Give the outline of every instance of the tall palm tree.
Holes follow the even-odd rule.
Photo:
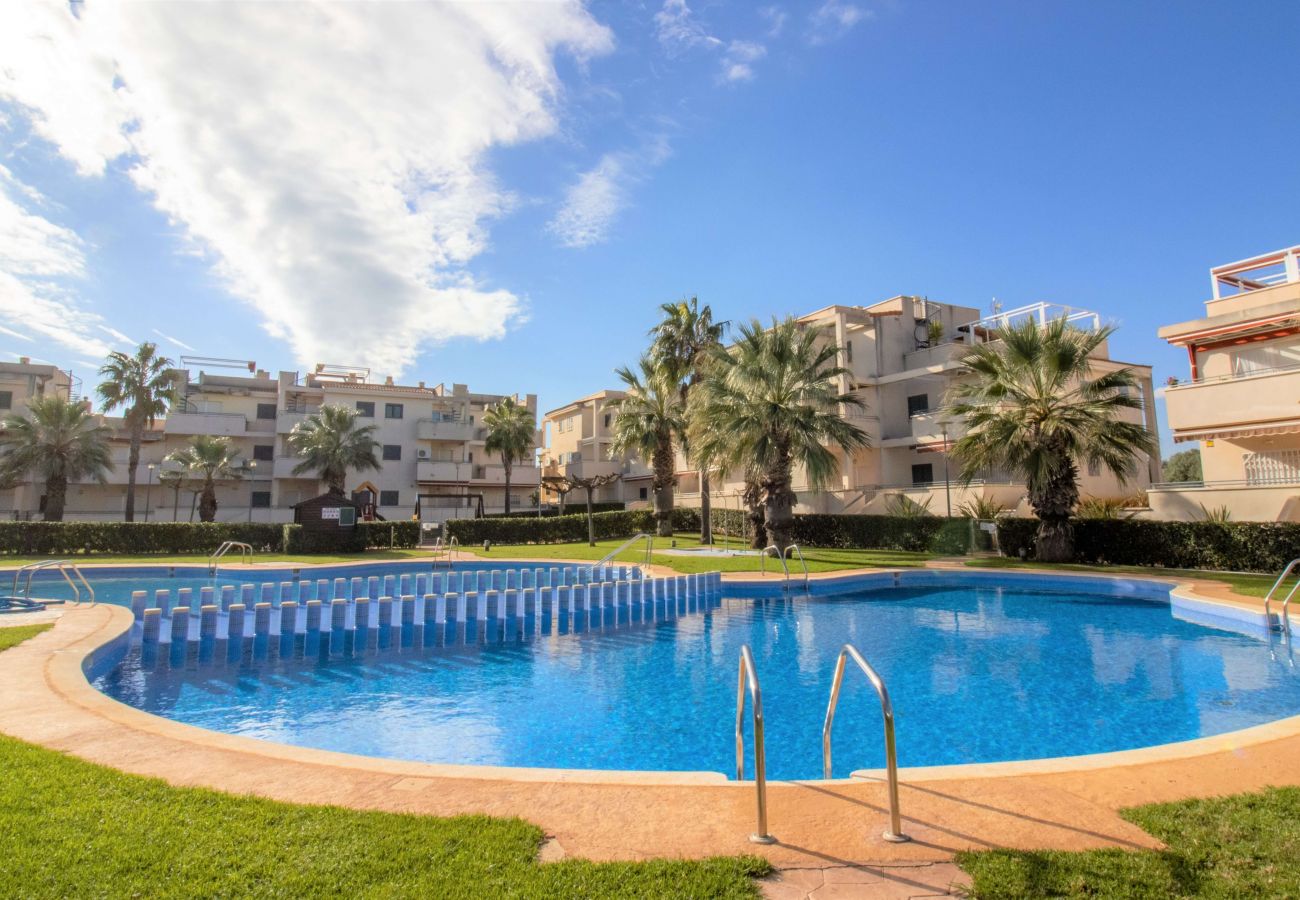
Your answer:
[[[835,382],[848,371],[837,364],[840,348],[834,345],[828,328],[803,327],[792,317],[765,327],[756,319],[740,328],[740,337],[734,346],[711,352],[709,376],[700,383],[692,398],[692,429],[696,456],[720,468],[740,467],[755,473],[764,499],[764,524],[771,542],[783,551],[790,543],[796,495],[791,485],[794,466],[802,466],[811,490],[824,488],[839,470],[833,446],[848,454],[869,444],[868,435],[841,415],[843,407],[862,407],[856,395],[840,393]]]
[[[1026,479],[1029,501],[1040,521],[1036,537],[1037,557],[1045,561],[1067,561],[1073,559],[1073,530],[1069,520],[1079,500],[1078,461],[1106,467],[1123,482],[1134,472],[1136,455],[1155,452],[1155,442],[1143,426],[1120,418],[1125,411],[1142,408],[1133,391],[1139,383],[1130,368],[1094,373],[1089,357],[1113,334],[1113,326],[1086,332],[1059,318],[1042,326],[1031,319],[998,330],[994,342],[974,346],[961,360],[961,377],[948,394],[951,414],[963,418],[968,432],[952,446],[961,467],[960,478],[967,483],[997,468]]]
[[[344,494],[348,470],[377,470],[381,467],[376,455],[377,442],[373,436],[377,425],[358,426],[356,411],[341,405],[325,405],[294,426],[288,435],[287,443],[291,451],[303,459],[293,470],[294,474],[318,473],[320,479],[326,482],[329,493]]]
[[[650,463],[652,470],[653,505],[658,536],[672,536],[673,491],[675,480],[674,446],[685,430],[685,413],[681,398],[678,374],[671,366],[661,365],[647,354],[639,362],[640,374],[626,367],[618,369],[616,373],[625,384],[625,396],[609,404],[614,411],[612,453],[617,454],[636,454]]]
[[[107,412],[122,407],[130,440],[128,461],[125,521],[134,521],[135,486],[144,431],[167,413],[168,408],[178,402],[179,393],[172,370],[173,360],[157,355],[156,345],[145,341],[130,355],[114,350],[98,372],[104,379],[96,390]]]
[[[688,301],[662,304],[663,319],[650,330],[653,341],[651,352],[659,363],[674,368],[681,380],[680,390],[683,407],[689,412],[689,395],[691,390],[705,376],[704,369],[709,352],[720,345],[728,322],[714,322],[711,308],[707,305],[700,307],[695,296]],[[701,501],[701,544],[712,544],[710,482],[708,467],[700,466],[699,470]],[[689,444],[682,443],[689,459]]]
[[[218,480],[238,480],[246,473],[246,467],[237,463],[237,452],[229,438],[204,435],[197,435],[192,438],[190,445],[168,455],[165,459],[177,464],[192,474],[202,485],[199,506],[200,522],[214,522],[218,505],[214,484]]]
[[[500,402],[486,410],[482,420],[486,430],[485,450],[500,454],[505,474],[505,505],[504,510],[507,515],[511,512],[511,497],[510,493],[513,464],[524,461],[533,448],[536,430],[536,423],[533,413],[510,397],[505,397]]]
[[[63,521],[68,481],[89,478],[103,483],[106,473],[113,468],[108,442],[110,430],[96,422],[84,404],[53,396],[31,401],[26,415],[11,414],[6,416],[0,429],[0,483],[10,485],[34,471],[45,479],[44,521]]]

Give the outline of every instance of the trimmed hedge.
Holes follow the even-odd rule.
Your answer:
[[[487,540],[497,544],[562,543],[588,540],[587,515],[583,513],[541,518],[536,517],[465,519],[448,520],[444,525],[447,538],[455,536],[462,545],[480,544]],[[654,532],[655,520],[652,509],[593,513],[592,520],[596,540],[624,538],[643,532]],[[684,531],[699,528],[700,521],[697,509],[673,509],[673,528]]]
[[[1074,521],[1076,558],[1078,562],[1194,569],[1277,572],[1300,554],[1300,523],[1250,523],[1182,522],[1132,519],[1085,519]],[[1019,556],[1023,547],[1027,557],[1033,558],[1037,519],[1005,518],[999,520],[999,542],[1006,556]]]
[[[280,550],[284,542],[285,525],[256,523],[90,522],[0,522],[0,554],[20,554],[50,556],[66,556],[86,553],[171,554],[197,554],[210,553],[223,542],[229,540],[245,542],[259,549]]]
[[[808,514],[795,516],[792,539],[798,544],[816,547],[848,549],[880,549],[921,552],[964,553],[970,541],[970,519],[949,519],[937,516],[903,517],[861,515]]]
[[[592,504],[592,514],[602,512],[621,511],[625,510],[626,504],[622,502],[601,502]],[[530,516],[537,517],[537,511],[534,507],[531,512],[527,510],[514,510],[508,515],[504,513],[485,514],[484,518],[524,518]],[[570,500],[566,505],[565,515],[586,514],[585,502]],[[542,518],[555,517],[561,515],[557,507],[548,507],[543,509],[541,514]]]

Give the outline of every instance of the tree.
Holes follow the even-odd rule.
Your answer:
[[[213,522],[218,508],[214,484],[218,480],[237,480],[242,478],[246,471],[245,467],[236,463],[237,452],[229,438],[204,435],[197,435],[192,438],[190,445],[168,455],[166,459],[191,473],[202,484],[199,505],[200,522]]]
[[[63,521],[68,481],[90,478],[102,483],[113,467],[109,447],[109,429],[97,423],[85,405],[52,396],[31,401],[26,415],[11,414],[6,416],[0,429],[0,483],[8,486],[34,472],[45,481],[44,521]]]
[[[325,482],[329,493],[344,495],[348,470],[377,470],[381,467],[375,452],[378,444],[373,435],[378,427],[374,425],[358,426],[356,411],[341,405],[325,405],[295,425],[288,435],[287,443],[291,451],[303,460],[292,469],[295,476],[314,472]]]
[[[612,452],[616,454],[636,453],[650,462],[652,470],[653,503],[657,536],[672,536],[673,491],[675,482],[674,444],[686,427],[677,374],[671,365],[662,365],[648,355],[639,360],[639,374],[626,367],[616,370],[626,387],[625,396],[609,404],[614,410]]]
[[[144,433],[179,400],[172,360],[158,355],[156,345],[145,341],[130,355],[114,350],[98,372],[104,379],[96,389],[106,412],[119,408],[124,408],[124,422],[129,434],[129,444],[125,520],[134,522],[134,509],[136,478]]]
[[[692,432],[696,455],[707,463],[722,468],[741,467],[754,474],[764,501],[764,526],[772,543],[784,552],[790,543],[796,493],[792,488],[793,467],[802,466],[811,490],[823,489],[839,471],[833,446],[847,454],[869,445],[868,435],[841,415],[845,407],[861,408],[861,400],[851,393],[840,393],[836,383],[848,371],[838,365],[839,351],[827,327],[805,327],[792,317],[765,327],[756,319],[740,328],[740,338],[732,348],[717,348],[710,354],[709,375],[692,395]]]
[[[1137,454],[1155,452],[1155,442],[1142,425],[1121,419],[1123,412],[1141,408],[1134,371],[1124,368],[1094,373],[1090,356],[1113,334],[1113,326],[1085,332],[1059,317],[1043,326],[1031,319],[997,330],[993,342],[975,346],[961,360],[960,380],[950,392],[950,413],[964,420],[966,433],[955,442],[953,452],[961,466],[960,479],[966,483],[997,468],[1026,479],[1029,501],[1040,521],[1036,538],[1037,558],[1044,561],[1070,561],[1073,557],[1073,530],[1069,520],[1079,500],[1078,462],[1107,468],[1123,482],[1133,473]]]
[[[1164,481],[1171,483],[1186,482],[1199,482],[1203,480],[1203,475],[1200,449],[1193,448],[1174,454],[1162,463],[1162,474]]]
[[[688,301],[664,304],[660,307],[664,317],[650,332],[653,339],[651,353],[657,364],[669,367],[680,381],[681,406],[689,412],[689,396],[692,388],[705,377],[705,364],[711,351],[720,346],[728,322],[714,322],[711,308],[707,305],[699,307],[697,298],[693,297]],[[701,544],[712,544],[710,481],[708,468],[700,465],[701,523]],[[689,446],[684,444],[686,455],[690,458]]]
[[[510,397],[506,397],[484,412],[483,421],[487,431],[485,450],[500,454],[505,474],[505,514],[509,514],[511,510],[511,500],[510,491],[513,465],[517,462],[523,462],[533,448],[536,430],[536,423],[533,413]]]
[[[586,496],[586,506],[589,546],[595,546],[593,507],[593,494],[595,489],[617,481],[621,478],[621,474],[616,473],[584,477],[572,476],[544,476],[542,480],[544,484],[562,498],[572,491],[579,488],[584,489]]]
[[[181,489],[187,485],[186,470],[162,470],[157,478],[161,487],[173,489],[173,522],[178,521],[179,496]]]

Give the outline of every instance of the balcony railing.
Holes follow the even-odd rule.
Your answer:
[[[1226,430],[1300,418],[1300,407],[1295,400],[1300,394],[1300,367],[1290,367],[1259,377],[1267,377],[1266,385],[1248,377],[1230,378],[1188,385],[1187,389],[1171,388],[1165,395],[1168,425],[1175,432]]]
[[[248,433],[248,420],[244,415],[231,413],[183,412],[173,412],[164,419],[164,431],[169,434],[188,435],[239,436]]]

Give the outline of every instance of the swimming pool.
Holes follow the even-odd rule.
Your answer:
[[[110,671],[93,678],[99,690],[146,711],[213,730],[310,747],[421,761],[581,769],[734,771],[733,723],[738,655],[743,644],[752,646],[764,693],[769,778],[821,778],[821,727],[835,658],[843,642],[853,642],[887,681],[896,711],[899,764],[918,766],[1058,757],[1143,747],[1223,733],[1300,713],[1300,675],[1269,634],[1231,623],[1199,624],[1177,616],[1165,586],[1139,581],[916,571],[860,579],[825,595],[736,597],[733,589],[687,612],[564,629],[522,621],[485,629],[441,631],[441,640],[397,630],[385,648],[373,641],[332,653],[305,645],[303,636],[284,652],[246,647],[237,655],[148,661],[136,646]],[[835,730],[835,776],[884,765],[879,705],[863,678],[847,679]]]

